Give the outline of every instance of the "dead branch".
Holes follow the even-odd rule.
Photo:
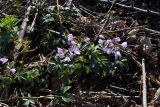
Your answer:
[[[20,46],[17,46],[18,51],[20,49],[22,45],[22,41],[26,30],[27,28],[27,23],[29,19],[29,15],[31,10],[31,4],[27,9],[27,11],[25,15],[26,16],[23,21],[21,27],[21,31],[19,33],[19,38],[18,36],[19,44],[18,45]]]
[[[37,11],[35,14],[35,16],[31,25],[30,30],[31,31],[32,31],[36,21],[38,13],[38,8]]]
[[[81,9],[93,15],[94,17],[100,15],[102,13],[98,13],[90,10],[86,8],[81,5],[79,5],[80,9]]]
[[[52,33],[56,35],[61,35],[61,33],[57,31],[51,30],[53,29],[48,29],[41,26],[35,25],[36,27],[41,28],[44,30],[45,30]]]
[[[56,97],[60,97],[62,96],[52,95],[47,95],[45,96],[32,97],[16,97],[9,99],[0,100],[0,102],[9,102],[21,99],[52,99]]]
[[[104,23],[99,31],[97,36],[99,36],[102,32],[104,28],[108,23],[111,15],[110,13],[112,8],[113,8],[115,1],[115,0],[112,2],[112,4],[110,8],[107,13],[108,13],[108,16],[106,18]]]
[[[143,101],[143,107],[147,107],[147,90],[146,81],[146,77],[145,64],[145,59],[142,59],[142,71],[143,85],[143,98],[142,103]]]
[[[115,89],[117,89],[128,92],[132,93],[139,92],[141,91],[134,91],[136,90],[131,91],[124,88],[111,85],[108,86]]]
[[[160,18],[160,13],[155,11],[142,9],[137,7],[124,5],[125,4],[115,3],[114,2],[114,6],[120,7],[126,9],[137,11],[147,14],[154,16],[159,16]],[[112,4],[114,1],[106,0],[99,0],[104,3]]]

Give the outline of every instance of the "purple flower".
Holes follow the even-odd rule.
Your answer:
[[[72,60],[68,57],[65,57],[65,59],[63,59],[63,62],[70,62]]]
[[[105,46],[106,45],[111,48],[115,45],[112,43],[112,40],[108,40],[105,42]]]
[[[127,46],[127,42],[124,42],[120,45],[124,48],[128,47]]]
[[[9,70],[12,72],[10,73],[15,74],[16,73],[16,69],[14,68],[13,68]]]
[[[68,37],[68,44],[71,45],[77,44],[76,43],[76,41],[75,43],[74,38],[72,34],[69,34]]]
[[[117,59],[121,58],[121,54],[120,51],[116,51],[115,54],[115,59]]]
[[[7,58],[3,57],[4,58],[0,58],[0,62],[3,64],[4,64],[9,60]]]
[[[110,54],[114,53],[114,49],[112,48],[103,48],[102,50],[108,54]]]
[[[90,42],[90,38],[87,37],[85,40],[85,41],[88,45]]]
[[[59,54],[63,54],[64,53],[63,50],[64,49],[58,48],[57,47],[57,51]]]
[[[71,7],[72,1],[73,0],[66,0],[66,5],[69,9]]]
[[[118,37],[117,37],[113,39],[115,40],[114,41],[118,43],[119,42],[122,40]]]
[[[113,52],[113,48],[106,48],[106,53],[108,54],[112,54]]]
[[[80,51],[79,48],[73,48],[73,53],[76,55],[80,55]]]
[[[58,56],[60,58],[64,58],[65,56],[64,57],[64,53],[63,49],[59,48],[57,48],[57,52],[56,56]]]
[[[98,42],[100,45],[103,45],[104,41],[105,40],[99,39]]]
[[[72,55],[80,55],[80,53],[79,46],[71,46],[73,47],[69,48],[69,52],[72,53],[74,54]]]
[[[72,57],[74,56],[74,53],[73,53],[71,48],[69,48],[69,56]]]

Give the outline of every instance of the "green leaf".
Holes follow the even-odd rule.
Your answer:
[[[69,103],[73,101],[73,97],[69,94],[65,94],[62,96],[62,100],[67,103]]]
[[[82,65],[81,63],[77,63],[73,66],[75,66],[75,69],[81,69]]]
[[[9,15],[4,18],[0,19],[0,27],[3,27],[9,29],[14,26],[16,25],[17,18],[16,17],[12,15]]]
[[[112,76],[114,76],[116,71],[116,69],[113,69],[112,72]]]
[[[72,86],[62,86],[61,91],[62,89],[62,93],[66,93],[71,87]]]
[[[85,70],[88,75],[90,71],[90,67],[86,66],[85,69]]]
[[[35,104],[35,100],[29,99],[22,99],[25,101],[24,105],[29,106],[27,105],[34,104]]]
[[[124,63],[118,60],[117,59],[116,64],[120,66],[120,68],[123,68],[124,67]]]

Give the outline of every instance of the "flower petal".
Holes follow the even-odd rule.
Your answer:
[[[63,54],[64,52],[62,48],[57,48],[58,55],[59,54]]]
[[[77,55],[80,55],[80,51],[81,50],[77,49],[75,51],[74,49],[74,53]]]
[[[88,45],[90,42],[90,38],[87,37],[85,40],[85,41]]]
[[[75,43],[74,38],[72,34],[69,34],[68,37],[68,44],[71,45],[77,44],[76,43],[76,41]]]
[[[7,58],[3,57],[4,58],[0,58],[0,62],[3,64],[4,64],[9,60]]]
[[[106,51],[107,54],[112,54],[113,52],[113,48],[107,48]]]
[[[105,44],[106,45],[111,48],[112,47],[115,45],[113,44],[112,39],[111,41],[110,39],[106,41]]]
[[[115,38],[114,39],[115,42],[120,42],[122,40],[118,37],[117,37]]]
[[[124,48],[128,47],[127,46],[127,42],[124,42],[120,45]]]
[[[71,7],[72,1],[73,0],[66,0],[66,5],[69,9]]]
[[[69,53],[73,53],[75,55],[80,55],[80,51],[78,46],[71,46],[73,47],[69,48]]]
[[[120,51],[116,51],[115,54],[115,59],[117,59],[121,58],[121,54]]]
[[[66,58],[62,60],[65,62],[70,62],[72,60],[68,57],[64,57]]]
[[[16,69],[14,68],[13,68],[9,70],[12,72],[10,73],[15,74],[16,73]]]
[[[103,45],[104,41],[105,40],[99,39],[98,42],[100,45]]]

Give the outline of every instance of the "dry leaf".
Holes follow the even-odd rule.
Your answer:
[[[131,36],[136,35],[139,30],[138,28],[136,29],[131,29],[133,30],[129,31],[128,36]]]
[[[155,94],[153,100],[150,102],[153,103],[156,101],[159,101],[160,99],[160,89],[159,87]]]

